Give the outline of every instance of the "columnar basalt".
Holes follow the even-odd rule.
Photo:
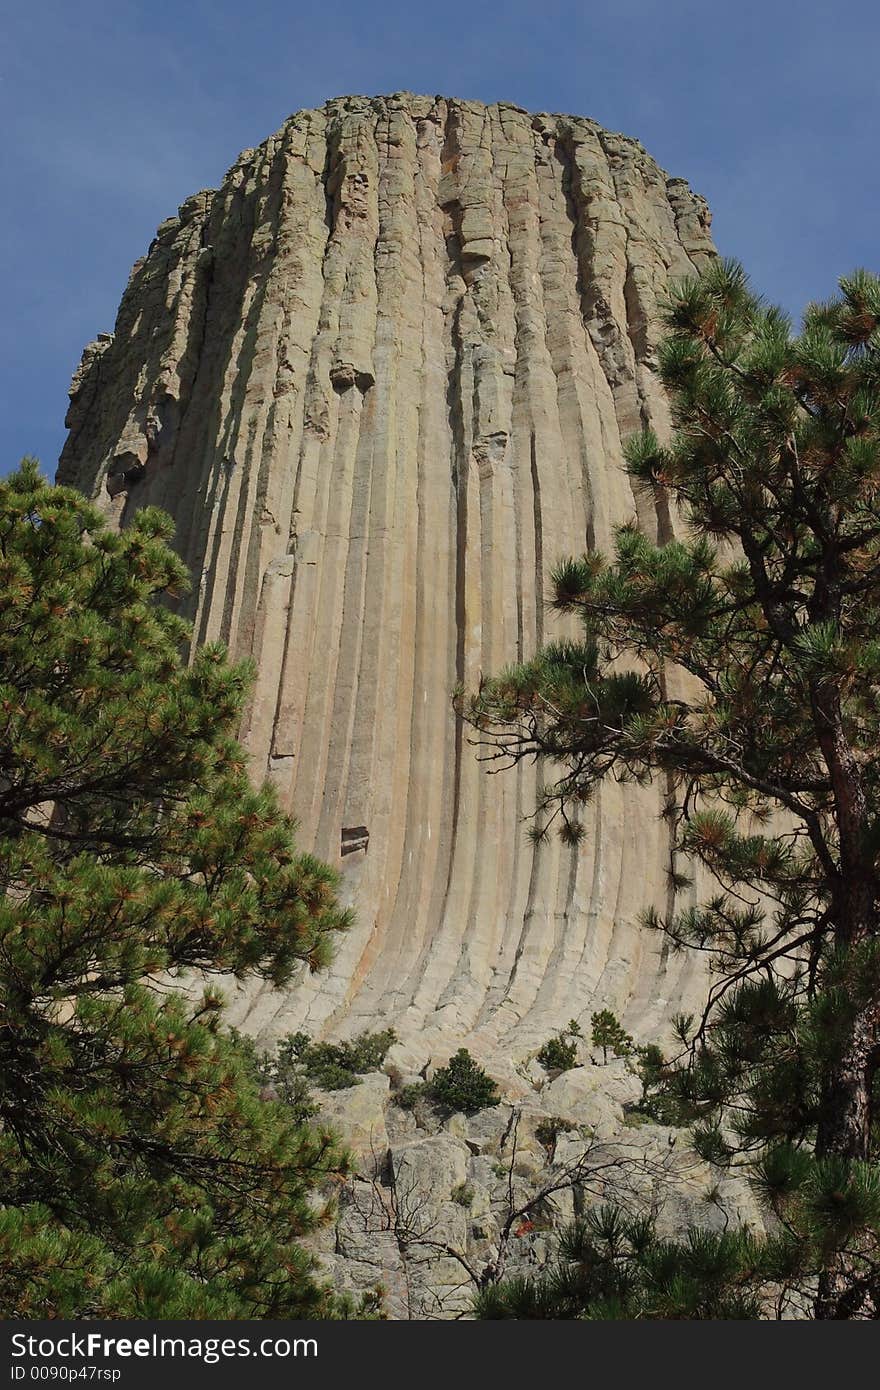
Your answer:
[[[489,778],[451,709],[452,690],[531,652],[559,624],[545,609],[549,570],[561,555],[610,546],[614,525],[635,516],[651,536],[666,537],[674,525],[663,498],[634,497],[621,463],[621,440],[643,424],[667,431],[668,408],[650,368],[658,331],[657,302],[670,278],[695,271],[713,255],[706,204],[680,179],[669,179],[638,143],[583,119],[402,94],[386,98],[343,98],[294,116],[259,149],[244,151],[218,190],[198,192],[161,226],[147,256],[135,265],[113,333],[88,346],[74,381],[59,478],[98,498],[121,523],[147,503],[165,507],[177,520],[176,543],[195,576],[187,606],[199,641],[224,639],[235,656],[253,655],[259,672],[244,731],[257,777],[268,774],[301,823],[301,841],[342,868],[358,919],[331,972],[282,993],[262,989],[236,998],[235,1020],[267,1038],[302,1026],[314,1033],[353,1033],[380,1020],[420,1047],[467,1043],[482,1055],[517,1056],[564,1022],[608,1003],[644,1036],[690,994],[692,964],[638,929],[639,910],[668,894],[669,842],[659,812],[662,789],[603,787],[590,811],[583,847],[529,841],[523,823],[544,773],[536,766]]]

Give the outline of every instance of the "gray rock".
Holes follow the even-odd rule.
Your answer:
[[[469,1152],[464,1144],[448,1135],[437,1135],[396,1146],[391,1151],[391,1163],[397,1188],[423,1194],[424,1200],[436,1203],[449,1198],[454,1188],[464,1185],[467,1179]]]
[[[337,1131],[345,1144],[359,1161],[362,1168],[372,1171],[385,1163],[389,1147],[385,1116],[385,1107],[389,1094],[390,1082],[386,1075],[379,1073],[368,1073],[357,1085],[331,1092],[316,1091],[321,1117]]]

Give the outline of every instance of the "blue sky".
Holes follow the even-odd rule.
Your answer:
[[[25,451],[38,454],[52,474],[63,439],[67,384],[85,342],[112,326],[131,263],[146,249],[157,224],[198,188],[215,187],[242,148],[258,144],[292,112],[344,93],[382,94],[405,89],[585,115],[638,138],[671,174],[685,177],[713,206],[716,243],[745,263],[758,289],[796,314],[807,300],[831,294],[837,277],[858,264],[880,270],[880,81],[880,6],[867,0],[726,0],[506,0],[414,4],[412,0],[287,0],[149,0],[11,0],[5,9],[0,64],[2,322],[0,326],[0,471],[7,471]]]

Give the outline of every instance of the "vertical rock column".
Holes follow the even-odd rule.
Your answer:
[[[160,228],[147,256],[134,267],[113,334],[87,347],[74,383],[59,477],[98,499],[120,526],[141,505],[165,506],[177,520],[176,543],[194,574],[187,610],[199,641],[221,639],[258,668],[243,731],[257,778],[269,776],[300,823],[300,842],[341,867],[358,919],[330,972],[282,992],[250,987],[235,998],[235,1020],[267,1038],[298,1027],[334,1035],[392,1021],[402,1036],[435,1048],[466,1042],[490,1056],[526,1048],[566,1021],[607,1003],[646,1033],[689,995],[691,969],[638,930],[639,910],[666,899],[670,848],[658,814],[662,789],[601,788],[580,850],[528,840],[525,821],[549,769],[529,766],[490,778],[451,709],[452,688],[529,655],[560,626],[545,607],[550,567],[564,554],[610,545],[615,524],[633,518],[660,540],[676,527],[663,497],[634,499],[622,463],[622,439],[644,424],[667,431],[668,410],[651,368],[658,331],[657,300],[671,278],[695,270],[713,255],[705,205],[682,180],[668,179],[638,143],[581,119],[401,94],[386,98],[343,98],[294,116],[258,150],[244,151],[218,191],[198,193]]]

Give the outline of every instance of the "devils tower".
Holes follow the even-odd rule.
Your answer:
[[[668,849],[658,790],[604,786],[588,814],[586,845],[532,844],[523,827],[543,772],[531,766],[490,778],[450,706],[453,688],[533,652],[557,622],[544,607],[550,569],[562,555],[609,546],[615,524],[635,517],[654,539],[670,535],[675,523],[662,498],[635,501],[622,465],[621,441],[643,424],[668,431],[668,407],[650,368],[658,330],[657,303],[670,279],[698,270],[713,254],[706,204],[680,179],[668,177],[636,142],[581,118],[527,113],[519,107],[403,95],[342,98],[294,116],[258,149],[244,151],[218,190],[197,193],[160,227],[146,257],[135,264],[113,332],[88,345],[74,380],[59,478],[96,498],[120,525],[144,504],[169,510],[194,586],[184,605],[199,641],[223,639],[236,657],[252,656],[258,675],[244,731],[256,778],[269,776],[300,823],[300,843],[340,866],[358,919],[331,972],[283,993],[253,990],[236,998],[233,1019],[267,1039],[296,1028],[333,1035],[391,1023],[414,1049],[467,1043],[480,1052],[516,1056],[568,1020],[609,1004],[636,1030],[649,1034],[688,993],[690,965],[638,929],[640,909],[666,900]]]

